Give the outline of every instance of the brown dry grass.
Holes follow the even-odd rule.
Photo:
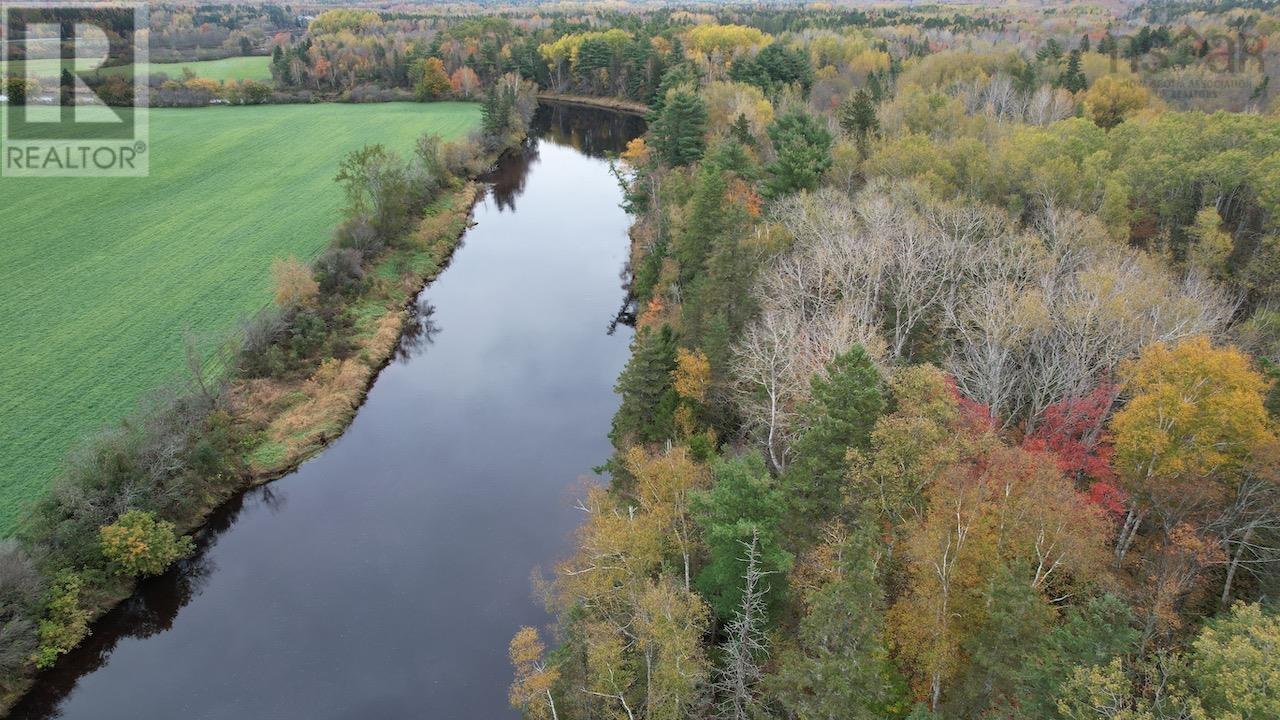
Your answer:
[[[414,251],[430,257],[426,272],[406,271],[398,281],[377,286],[371,299],[385,302],[385,311],[368,318],[353,330],[359,351],[349,359],[326,359],[311,376],[298,380],[256,379],[238,381],[232,388],[232,409],[238,419],[261,432],[262,446],[272,446],[268,459],[253,461],[252,473],[257,481],[265,481],[291,469],[341,434],[362,402],[374,376],[394,352],[401,335],[406,314],[405,305],[425,283],[435,278],[468,225],[470,211],[481,188],[469,182],[443,209],[423,219],[413,233]]]

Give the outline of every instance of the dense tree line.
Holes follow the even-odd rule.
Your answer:
[[[727,9],[718,20],[672,36],[684,53],[667,61],[653,98],[651,130],[620,157],[627,207],[634,215],[631,287],[638,321],[631,359],[619,378],[609,485],[584,497],[578,547],[543,588],[558,621],[553,651],[528,627],[513,642],[512,703],[532,717],[1142,718],[1265,717],[1280,711],[1270,651],[1280,623],[1272,598],[1280,582],[1280,439],[1277,435],[1276,207],[1271,196],[1280,122],[1274,113],[1184,112],[1169,108],[1141,75],[1099,61],[1124,41],[1136,58],[1186,42],[1165,28],[1041,38],[1036,43],[921,50],[908,36],[754,23]],[[603,83],[579,91],[615,94]]]

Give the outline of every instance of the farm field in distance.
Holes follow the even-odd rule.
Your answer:
[[[151,72],[164,73],[171,78],[180,78],[185,67],[200,77],[220,81],[252,79],[266,82],[271,79],[270,68],[270,58],[266,56],[243,56],[212,60],[174,63],[152,63],[143,65]],[[58,77],[60,70],[60,59],[38,59],[28,61],[38,78],[49,79]],[[102,75],[120,74],[125,66],[117,66],[101,70]],[[8,72],[21,75],[23,63],[15,62],[10,64]]]
[[[150,391],[185,372],[182,337],[188,327],[196,337],[213,337],[230,331],[238,319],[271,301],[269,267],[274,258],[294,255],[308,260],[327,244],[342,202],[340,189],[333,179],[339,159],[348,152],[375,141],[406,155],[417,137],[426,132],[457,139],[479,124],[479,105],[465,103],[361,105],[289,105],[151,110],[151,175],[145,178],[0,178],[6,240],[0,247],[0,307],[23,310],[4,315],[0,350],[0,458],[0,537],[12,534],[29,504],[45,491],[71,446],[130,412]]]

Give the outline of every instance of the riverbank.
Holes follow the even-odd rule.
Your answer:
[[[584,107],[604,109],[616,112],[639,116],[645,116],[651,111],[647,105],[633,101],[615,98],[575,95],[547,92],[540,92],[537,97],[541,101],[559,103]]]
[[[426,207],[405,248],[386,252],[368,270],[374,279],[372,289],[354,300],[351,309],[356,318],[349,339],[356,349],[348,359],[326,361],[304,378],[287,381],[263,379],[236,379],[230,384],[226,406],[231,425],[244,429],[245,436],[256,440],[247,450],[246,474],[226,492],[205,497],[199,511],[175,529],[181,533],[198,533],[217,509],[246,490],[285,476],[340,437],[349,426],[381,370],[393,359],[416,295],[442,273],[469,226],[472,211],[484,188],[473,179]],[[111,583],[94,588],[94,602],[83,608],[87,623],[91,625],[134,594],[139,579],[115,577]],[[40,673],[28,673],[0,698],[0,717],[6,716],[37,680]]]
[[[45,671],[56,675],[61,659],[97,630],[101,617],[137,592],[141,580],[176,568],[181,573],[192,543],[182,536],[191,531],[199,544],[211,537],[202,531],[218,508],[254,486],[288,473],[344,432],[381,368],[386,366],[407,326],[411,298],[443,269],[465,230],[480,189],[475,180],[495,166],[503,154],[524,144],[536,104],[532,87],[510,76],[500,91],[511,109],[500,124],[462,142],[446,143],[428,134],[418,140],[411,161],[372,144],[343,158],[337,178],[350,202],[326,249],[308,264],[293,258],[272,262],[276,302],[247,319],[211,359],[187,343],[188,381],[161,391],[135,415],[95,436],[72,456],[55,490],[43,499],[27,519],[23,546],[5,546],[7,561],[30,577],[16,606],[16,630],[3,639],[0,673],[1,709],[8,711]],[[108,537],[129,534],[128,565],[110,552]]]
[[[197,551],[164,575],[141,582],[136,594],[94,625],[94,634],[44,675],[11,715],[24,720],[116,720],[197,716],[217,720],[262,716],[294,720],[330,715],[409,717],[425,706],[448,717],[509,718],[507,641],[519,626],[545,624],[545,612],[526,590],[530,569],[562,558],[581,515],[566,499],[576,480],[610,452],[602,428],[617,408],[613,386],[629,352],[630,329],[607,327],[623,294],[618,272],[626,266],[628,218],[606,157],[621,152],[637,127],[602,111],[547,106],[537,118],[529,141],[480,178],[485,194],[474,205],[470,227],[438,276],[414,301],[399,342],[345,432],[287,476],[234,497],[213,513],[196,537]],[[273,452],[265,435],[254,439],[258,462]],[[369,264],[366,280],[374,283],[374,265],[395,268],[389,259]],[[367,335],[394,323],[369,319]]]
[[[375,263],[369,274],[376,278],[374,290],[360,298],[353,309],[358,319],[352,334],[357,350],[351,358],[326,362],[307,378],[285,381],[263,378],[237,380],[231,387],[231,406],[237,419],[257,428],[262,441],[249,454],[249,486],[260,485],[289,473],[338,438],[354,418],[379,372],[391,361],[411,313],[414,298],[444,270],[469,225],[472,209],[482,194],[481,186],[473,181],[432,205],[411,234],[410,249],[392,252]]]

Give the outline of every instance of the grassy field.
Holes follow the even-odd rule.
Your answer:
[[[46,489],[72,444],[125,415],[151,390],[183,373],[183,332],[212,336],[230,331],[238,318],[270,302],[270,261],[287,255],[311,258],[327,241],[342,202],[333,178],[341,155],[364,144],[377,141],[406,153],[423,131],[457,138],[479,123],[479,106],[459,103],[399,104],[229,107],[151,111],[151,176],[146,178],[0,178],[4,243],[0,245],[0,446],[0,536],[12,533],[25,507]]]
[[[152,63],[141,66],[151,72],[167,74],[170,78],[181,78],[184,68],[188,68],[198,76],[219,81],[249,79],[269,81],[271,77],[269,68],[270,58],[265,56],[246,56],[214,60],[179,63]],[[60,72],[60,61],[56,59],[38,59],[29,61],[37,77],[44,79],[58,78]],[[23,74],[23,63],[10,63],[7,70],[8,74]],[[120,74],[125,66],[119,66],[101,70],[102,75]]]

